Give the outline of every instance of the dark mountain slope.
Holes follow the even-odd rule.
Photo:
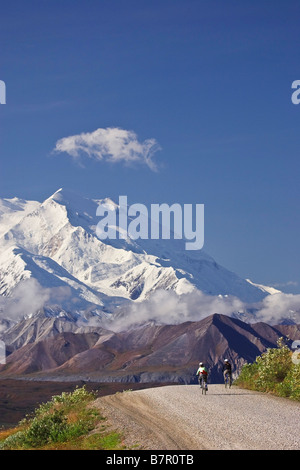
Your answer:
[[[26,344],[8,356],[6,365],[2,367],[0,375],[30,374],[39,371],[39,376],[58,377],[62,380],[77,377],[101,381],[169,381],[190,382],[195,380],[195,372],[200,360],[206,363],[210,370],[210,380],[215,383],[222,380],[222,364],[225,357],[233,363],[234,372],[237,373],[245,362],[251,362],[269,347],[276,347],[278,338],[291,333],[292,339],[300,339],[300,330],[293,325],[285,325],[283,330],[263,323],[251,325],[224,315],[214,314],[198,322],[188,322],[177,325],[161,325],[149,324],[127,331],[117,333],[96,327],[92,332],[63,332],[55,335],[52,328],[50,337]]]

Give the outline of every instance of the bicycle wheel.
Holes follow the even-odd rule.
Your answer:
[[[224,378],[225,390],[228,386],[228,374],[225,374]]]
[[[225,374],[224,380],[225,384],[225,388],[231,388],[232,381],[231,379],[231,375],[229,374]]]

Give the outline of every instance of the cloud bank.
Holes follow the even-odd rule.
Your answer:
[[[21,281],[16,287],[10,297],[0,297],[0,308],[3,312],[3,317],[12,320],[18,320],[27,315],[34,313],[45,305],[50,300],[50,289],[41,287],[39,283],[33,278],[32,278]]]
[[[261,302],[254,304],[247,304],[232,296],[211,296],[195,289],[192,293],[178,295],[174,291],[158,290],[147,300],[133,303],[125,309],[122,309],[120,314],[116,313],[104,320],[103,326],[115,331],[121,331],[143,323],[154,322],[160,324],[177,324],[189,321],[198,321],[212,314],[217,313],[232,316],[241,315],[241,319],[246,314],[245,320],[252,323],[261,321],[273,325],[281,323],[283,320],[298,324],[300,323],[300,295],[280,293],[266,296]],[[37,311],[47,305],[59,305],[72,298],[69,287],[43,288],[35,279],[31,278],[19,283],[10,297],[0,297],[0,309],[2,317],[11,320],[18,320]],[[100,326],[97,322],[92,326]]]
[[[284,319],[299,324],[300,322],[300,294],[292,294],[278,293],[276,294],[266,296],[263,300],[258,306],[258,310],[256,314],[257,321],[261,321],[272,324],[280,323]]]
[[[189,321],[198,321],[214,313],[220,313],[225,315],[229,315],[233,312],[239,311],[244,308],[244,303],[237,298],[229,296],[227,297],[207,295],[200,291],[196,290],[187,294],[178,295],[174,291],[156,290],[150,298],[140,303],[133,304],[124,312],[120,316],[116,315],[111,324],[106,326],[115,331],[120,331],[136,325],[153,321],[160,324],[177,324]]]
[[[71,298],[71,289],[67,286],[56,287],[50,288],[42,287],[37,280],[33,278],[29,278],[22,281],[17,285],[9,297],[0,296],[0,316],[9,320],[17,321],[24,317],[35,313],[47,305],[61,304],[67,299]]]
[[[89,133],[83,133],[63,138],[57,141],[54,151],[56,153],[66,152],[77,161],[80,161],[83,156],[99,161],[106,161],[112,163],[123,163],[128,165],[141,164],[147,165],[152,171],[157,171],[157,166],[153,159],[154,154],[161,148],[155,139],[148,139],[143,142],[139,142],[137,136],[134,132],[118,128],[101,128]]]
[[[231,316],[239,316],[240,313],[242,319],[246,314],[247,321],[252,323],[260,321],[271,324],[278,324],[285,320],[296,323],[300,323],[300,295],[287,294],[281,293],[266,296],[262,301],[256,304],[247,304],[235,297],[231,296],[211,296],[196,290],[190,293],[179,295],[173,291],[157,290],[149,299],[142,302],[132,304],[127,310],[116,316],[106,326],[115,331],[122,331],[137,325],[153,321],[160,324],[177,324],[189,321],[198,321],[206,317],[215,313]]]

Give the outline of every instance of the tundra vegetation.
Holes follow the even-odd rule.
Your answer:
[[[87,391],[85,387],[77,388],[72,392],[64,392],[60,395],[53,396],[51,400],[39,406],[32,414],[27,416],[14,428],[0,432],[0,450],[28,450],[32,449],[55,450],[75,450],[77,449],[88,450],[100,449],[111,450],[123,449],[122,440],[122,436],[118,433],[108,429],[106,421],[92,404],[97,395],[93,392]]]
[[[286,397],[295,400],[300,401],[300,362],[297,358],[295,361],[295,355],[286,344],[283,338],[279,338],[277,344],[278,348],[270,348],[264,353],[256,358],[255,362],[244,365],[239,376],[235,382],[235,384],[241,387],[259,391],[271,393],[281,397]]]

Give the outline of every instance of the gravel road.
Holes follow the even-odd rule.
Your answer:
[[[99,407],[111,426],[120,430],[125,436],[124,443],[129,446],[137,445],[136,449],[164,450],[195,450],[199,449],[214,450],[300,450],[300,406],[297,402],[260,393],[236,388],[226,390],[223,385],[210,385],[207,395],[202,395],[198,385],[174,385],[135,391],[128,391],[99,398],[95,401],[95,405]]]

